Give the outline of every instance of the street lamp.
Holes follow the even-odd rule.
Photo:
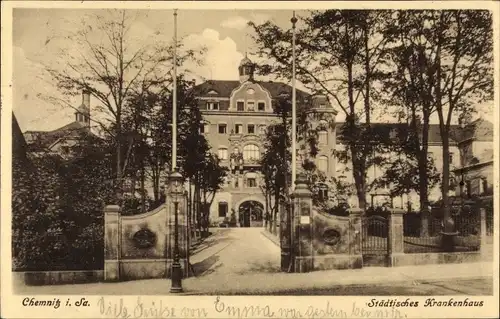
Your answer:
[[[171,268],[171,286],[170,293],[179,293],[183,291],[182,284],[182,271],[180,263],[179,242],[179,235],[178,231],[179,223],[178,218],[179,210],[178,212],[179,204],[180,200],[182,199],[183,191],[182,175],[175,170],[169,177],[169,191],[174,207],[174,239],[173,256],[173,260]]]

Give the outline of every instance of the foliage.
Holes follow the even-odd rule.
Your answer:
[[[390,12],[382,10],[327,10],[319,12],[314,10],[309,16],[301,18],[304,26],[297,29],[297,77],[303,84],[314,92],[322,92],[345,113],[346,122],[341,133],[346,146],[345,150],[336,154],[340,160],[346,162],[350,160],[353,164],[352,170],[360,206],[364,208],[366,201],[366,172],[372,162],[378,161],[374,150],[377,143],[370,143],[372,135],[371,128],[372,100],[378,96],[373,84],[379,80],[380,68],[384,61],[383,49],[387,39],[378,36],[386,26]],[[260,67],[259,71],[263,74],[276,74],[281,77],[290,77],[291,62],[291,32],[282,29],[269,20],[261,25],[250,23],[254,30],[259,54],[269,59],[270,63]]]
[[[135,16],[126,10],[110,10],[86,17],[74,33],[64,34],[64,38],[71,41],[73,48],[79,54],[73,55],[71,50],[60,48],[59,60],[67,61],[62,65],[57,63],[46,67],[64,97],[48,96],[49,101],[72,107],[67,100],[82,90],[89,92],[100,104],[96,109],[101,116],[93,116],[92,120],[112,139],[115,151],[114,164],[114,186],[116,190],[116,202],[121,200],[123,179],[131,160],[131,153],[137,141],[135,132],[127,131],[126,115],[134,112],[133,107],[138,105],[129,101],[145,92],[164,90],[171,87],[174,49],[178,51],[176,62],[180,65],[189,60],[199,62],[198,55],[204,51],[204,47],[199,50],[183,49],[182,41],[175,43],[163,43],[158,37],[148,40],[134,38],[131,28],[140,12],[135,12]]]
[[[102,211],[104,203],[109,201],[113,195],[109,186],[112,174],[110,154],[104,150],[108,149],[106,143],[91,136],[82,136],[79,144],[72,149],[73,158],[67,161],[56,155],[47,154],[32,159],[34,168],[28,172],[14,161],[13,170],[13,269],[38,270],[99,269],[103,264],[103,216]]]

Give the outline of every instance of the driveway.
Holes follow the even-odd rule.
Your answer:
[[[204,247],[194,252],[190,259],[197,277],[214,276],[241,275],[256,273],[270,273],[279,272],[280,264],[280,249],[268,239],[264,237],[261,233],[263,229],[259,228],[235,228],[219,229],[210,237],[205,242]]]

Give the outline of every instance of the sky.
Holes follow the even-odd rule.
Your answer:
[[[57,54],[61,49],[70,55],[77,54],[77,46],[70,40],[63,37],[82,28],[83,21],[87,23],[89,14],[102,13],[106,10],[72,9],[25,9],[15,8],[13,14],[13,109],[22,130],[51,130],[56,129],[74,120],[74,109],[68,106],[56,105],[46,100],[43,96],[55,95],[57,90],[49,75],[44,71],[46,65],[64,67],[64,62],[57,58]],[[290,10],[186,10],[178,10],[178,36],[188,48],[206,47],[207,51],[203,57],[203,66],[190,65],[186,66],[195,73],[197,81],[204,79],[231,80],[238,80],[238,66],[245,53],[249,53],[249,57],[258,63],[259,59],[251,54],[255,47],[250,36],[251,31],[247,24],[249,20],[259,24],[269,20],[284,28],[291,27],[290,19],[293,14]],[[129,13],[135,17],[130,33],[133,39],[138,44],[150,41],[170,41],[173,37],[173,10],[130,10]],[[75,108],[80,104],[81,98],[76,96],[70,102]],[[339,112],[337,120],[342,121],[342,112]],[[296,11],[299,16],[307,12]],[[487,105],[483,109],[487,109],[491,106]],[[303,89],[299,82],[298,88]]]
[[[49,95],[56,90],[50,76],[44,72],[45,65],[64,64],[56,59],[58,50],[75,50],[70,40],[60,38],[83,27],[81,22],[88,14],[94,14],[102,10],[70,9],[14,9],[13,18],[13,109],[22,130],[52,130],[67,124],[73,120],[74,109],[53,104],[40,97]],[[285,10],[274,11],[268,10],[178,10],[178,38],[182,39],[186,47],[193,48],[204,46],[207,50],[204,56],[204,66],[189,66],[196,75],[197,80],[203,79],[238,80],[238,64],[247,52],[254,61],[258,59],[251,54],[253,45],[249,35],[251,31],[247,24],[250,20],[259,23],[271,20],[284,27],[290,24],[291,11]],[[170,42],[173,37],[173,10],[131,10],[135,17],[131,33],[133,37],[147,41],[155,41],[159,39]],[[81,101],[79,97],[75,97],[73,103],[76,108]]]

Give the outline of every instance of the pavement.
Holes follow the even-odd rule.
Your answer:
[[[226,228],[218,229],[195,250],[191,260],[196,276],[183,280],[185,295],[242,295],[251,294],[274,295],[302,295],[306,294],[337,295],[398,295],[402,294],[413,295],[454,295],[458,294],[489,295],[493,294],[493,262],[409,266],[389,268],[385,267],[367,267],[359,269],[318,271],[300,274],[280,273],[280,248],[262,234],[262,228]],[[18,286],[16,292],[30,294],[112,294],[129,292],[134,295],[162,295],[169,294],[170,282],[167,278],[114,283],[96,283],[72,285],[44,286]]]

